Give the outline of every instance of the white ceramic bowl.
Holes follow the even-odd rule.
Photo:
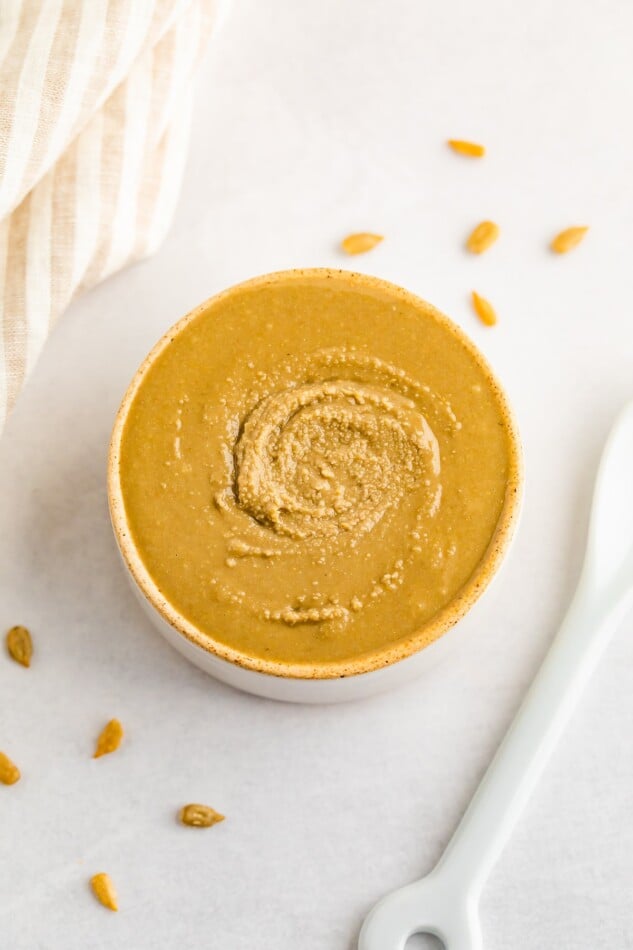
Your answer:
[[[400,643],[394,644],[352,660],[316,666],[286,664],[243,655],[199,630],[178,612],[160,593],[136,549],[127,521],[119,468],[121,440],[128,412],[145,374],[170,341],[218,297],[206,301],[183,318],[161,338],[137,371],[120,406],[113,429],[108,464],[108,497],[113,528],[122,558],[142,607],[160,632],[183,656],[214,677],[239,689],[264,697],[292,702],[327,703],[366,697],[413,679],[446,653],[454,639],[452,629],[477,601],[499,568],[511,542],[519,516],[522,484],[522,466],[520,444],[513,416],[502,389],[483,357],[463,332],[444,316],[405,290],[378,279],[358,274],[345,274],[346,279],[360,286],[382,289],[423,308],[446,326],[477,359],[497,392],[504,411],[510,437],[511,455],[506,499],[496,530],[485,556],[465,586],[449,605],[417,634]],[[324,269],[290,271],[259,277],[223,292],[219,297],[226,297],[246,286],[253,289],[276,281],[338,273]]]

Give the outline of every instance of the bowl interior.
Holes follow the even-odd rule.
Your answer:
[[[481,595],[499,566],[510,542],[518,515],[522,480],[521,450],[514,417],[502,388],[482,355],[464,333],[446,317],[404,289],[373,277],[324,269],[308,269],[266,275],[229,289],[205,302],[185,316],[161,338],[138,369],[124,397],[116,417],[110,447],[108,466],[108,496],[114,533],[124,561],[140,591],[166,622],[194,645],[207,652],[236,665],[270,675],[306,679],[321,679],[357,675],[381,668],[411,655],[434,641],[459,621]],[[137,548],[128,522],[121,480],[121,445],[128,414],[145,376],[163,352],[178,335],[212,305],[225,300],[245,289],[256,290],[276,282],[309,280],[315,278],[338,277],[360,289],[379,290],[429,313],[449,333],[456,337],[475,359],[484,373],[501,409],[508,437],[509,457],[507,484],[501,513],[485,554],[468,580],[448,604],[413,634],[382,647],[348,659],[314,663],[292,663],[253,656],[235,649],[200,630],[177,610],[161,592],[147,569]]]

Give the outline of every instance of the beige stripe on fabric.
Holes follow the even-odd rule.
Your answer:
[[[0,144],[5,143],[0,149],[0,183],[4,177],[6,162],[6,143],[10,142],[15,110],[15,106],[18,86],[25,57],[40,12],[38,3],[24,2],[21,6],[21,14],[16,34],[0,70]]]
[[[68,64],[68,75],[56,122],[48,141],[46,153],[42,160],[42,172],[46,172],[59,157],[69,142],[73,141],[76,132],[84,119],[82,106],[94,72],[95,62],[99,55],[105,40],[105,31],[108,6],[108,0],[92,0],[80,5],[81,13],[72,58]]]
[[[76,140],[76,171],[74,204],[70,210],[73,217],[75,231],[73,247],[69,253],[72,263],[70,295],[87,288],[86,273],[96,251],[101,225],[101,215],[109,209],[102,209],[101,192],[102,148],[103,138],[103,113],[101,109]]]
[[[152,102],[150,108],[150,134],[147,136],[143,175],[143,188],[139,197],[137,209],[137,226],[133,257],[136,259],[145,255],[146,239],[153,209],[160,186],[163,171],[164,137],[155,138],[157,129],[162,125],[164,105],[169,96],[173,82],[172,78],[177,68],[177,41],[178,31],[175,27],[163,38],[152,52],[151,58],[152,78]]]
[[[166,152],[165,130],[176,109],[181,108],[195,66],[201,25],[200,5],[197,1],[190,4],[187,11],[151,51],[152,99],[150,110],[149,131],[144,159],[143,185],[139,195],[136,234],[132,255],[134,259],[144,256],[147,252],[147,241],[157,198],[161,188]],[[186,148],[186,140],[182,141],[182,148]]]
[[[188,11],[153,50],[154,90],[151,126],[153,137],[149,139],[145,164],[145,182],[139,203],[137,235],[134,251],[134,258],[146,256],[156,248],[165,232],[173,203],[169,196],[169,184],[177,194],[184,167],[176,167],[174,155],[180,148],[185,155],[184,147],[189,138],[190,124],[185,104],[190,100],[192,78],[211,30],[212,22],[209,5],[197,1],[190,4]],[[179,140],[169,124],[177,124]],[[168,72],[163,67],[166,62],[171,63]],[[175,118],[176,110],[181,110],[183,114]],[[165,183],[165,176],[171,179]],[[158,131],[160,138],[154,137]]]
[[[179,48],[183,45],[182,38],[181,20],[177,25],[168,31],[151,51],[152,93],[152,100],[150,110],[150,123],[151,135],[148,139],[147,146],[149,151],[161,137],[166,116],[169,115],[169,101],[176,81],[175,77],[181,66]]]
[[[23,3],[19,0],[14,0],[3,8],[0,20],[0,69],[4,64],[5,58],[14,40],[20,22],[20,18],[23,12]]]
[[[56,165],[52,173],[53,179],[51,235],[51,262],[50,266],[51,278],[51,305],[48,321],[49,329],[69,302],[73,293],[73,278],[75,235],[77,171],[77,155],[79,147],[79,139],[76,140]]]
[[[110,253],[112,228],[111,210],[115,207],[122,167],[123,153],[122,135],[124,123],[125,97],[125,84],[121,84],[103,107],[102,155],[100,193],[100,205],[108,212],[101,216],[99,231],[95,252],[88,265],[82,282],[84,286],[92,286],[101,279]]]
[[[30,158],[40,115],[44,85],[51,51],[57,31],[62,4],[60,0],[49,0],[43,5],[26,49],[23,61],[20,66],[20,75],[16,91],[13,121],[6,146],[7,158],[0,184],[0,217],[9,212],[22,198],[32,183],[30,173]]]
[[[84,93],[80,113],[82,117],[90,119],[100,108],[111,92],[111,80],[114,64],[117,59],[123,38],[123,25],[129,0],[108,0],[105,15],[104,37],[93,66],[93,70]]]
[[[4,345],[7,376],[7,411],[11,410],[23,381],[25,373],[27,334],[25,310],[24,285],[26,270],[26,250],[31,196],[29,194],[12,214],[9,224],[4,300]]]
[[[0,432],[7,413],[7,381],[4,332],[4,293],[0,293]],[[5,280],[7,260],[9,223],[5,220],[0,223],[0,288],[5,288]]]
[[[48,333],[51,304],[51,236],[53,189],[53,174],[49,172],[30,193],[30,209],[26,247],[26,263],[24,297],[25,320],[27,334],[25,360],[25,376],[31,371],[35,364]]]
[[[125,84],[124,113],[122,117],[121,138],[122,158],[118,192],[113,212],[110,251],[104,266],[103,277],[107,276],[120,268],[129,259],[134,243],[138,196],[144,184],[142,176],[143,159],[148,132],[148,122],[152,91],[151,51],[136,64]]]
[[[206,50],[212,31],[218,22],[220,15],[224,20],[230,0],[214,0],[210,3],[205,0],[196,0],[200,10],[201,22],[201,27],[198,34],[198,46],[195,58],[197,64],[199,63]]]
[[[32,182],[46,173],[50,169],[43,164],[49,150],[49,144],[62,110],[75,52],[80,20],[80,14],[83,4],[77,4],[76,0],[63,0],[63,4],[50,52],[44,80],[44,89],[47,93],[42,97],[38,121],[26,172],[24,187],[28,188],[32,186]]]
[[[179,23],[187,13],[193,3],[199,2],[199,0],[156,0],[156,9],[154,17],[149,33],[148,40],[149,38],[148,47],[154,47],[178,21]]]
[[[146,3],[131,4],[126,13],[126,20],[123,30],[122,40],[117,59],[113,66],[109,89],[114,88],[126,78],[138,57],[150,42],[150,32],[157,4],[148,0]]]
[[[201,13],[201,3],[197,0],[190,4],[188,11],[178,22],[169,35],[174,35],[175,45],[172,66],[169,76],[169,87],[165,90],[155,124],[156,140],[163,135],[168,123],[175,113],[181,96],[186,94],[193,75],[198,65],[201,41],[205,42],[209,35]],[[159,44],[155,52],[155,63],[160,64],[162,57],[162,48]],[[161,69],[155,68],[155,74],[159,75]]]

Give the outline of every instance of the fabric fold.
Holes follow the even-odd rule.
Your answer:
[[[171,222],[185,166],[192,111],[194,75],[215,21],[212,0],[72,0],[9,0],[0,16],[0,430],[56,319],[76,295],[131,262],[152,253],[159,246]]]

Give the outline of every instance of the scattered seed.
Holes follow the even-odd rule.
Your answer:
[[[571,250],[581,243],[589,229],[587,226],[575,226],[564,230],[555,236],[551,242],[551,250],[558,254],[564,254]]]
[[[468,238],[466,244],[468,250],[474,254],[480,254],[484,252],[495,243],[499,236],[500,232],[499,226],[495,223],[491,221],[483,221],[477,225]]]
[[[484,145],[462,140],[448,140],[448,145],[457,153],[470,157],[483,157],[486,151]]]
[[[21,774],[19,769],[7,755],[0,751],[0,783],[7,785],[13,785],[20,779]]]
[[[474,291],[472,291],[472,301],[474,309],[483,324],[487,326],[494,326],[497,322],[497,316],[494,309],[488,300],[485,299]]]
[[[196,827],[210,827],[224,820],[225,816],[216,811],[209,806],[201,804],[190,804],[183,807],[180,811],[179,816],[182,823],[189,826]]]
[[[350,255],[355,255],[365,253],[371,250],[375,247],[385,238],[381,235],[370,233],[353,233],[344,238],[341,244],[343,251]]]
[[[7,632],[6,641],[8,651],[13,660],[25,667],[29,668],[33,652],[32,639],[29,630],[25,627],[20,625],[16,625]]]
[[[95,875],[91,878],[90,883],[93,891],[96,897],[102,905],[112,911],[117,911],[118,907],[117,894],[110,876],[107,873],[103,872]]]
[[[118,749],[122,741],[124,735],[124,731],[121,722],[116,719],[111,719],[104,728],[98,738],[95,752],[93,757],[97,758],[113,752]]]

